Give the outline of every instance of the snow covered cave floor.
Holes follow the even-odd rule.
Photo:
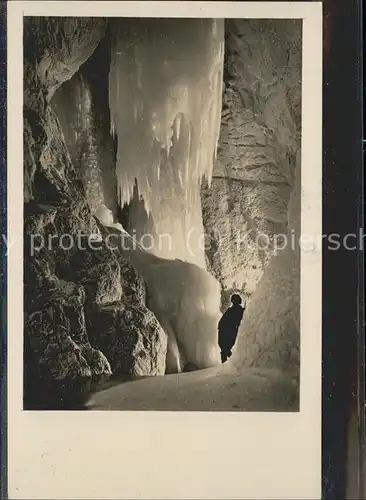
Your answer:
[[[299,411],[299,401],[295,381],[289,374],[285,374],[279,371],[266,369],[249,369],[237,371],[229,366],[221,366],[193,372],[147,378],[122,383],[93,394],[87,403],[86,409],[94,411],[103,410],[147,410],[190,411],[274,411],[280,412]]]

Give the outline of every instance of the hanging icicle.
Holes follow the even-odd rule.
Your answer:
[[[117,136],[118,147],[116,170],[120,205],[127,204],[131,201],[136,178],[139,191],[144,199],[146,208],[152,215],[158,234],[169,233],[175,243],[175,248],[167,253],[155,246],[153,251],[162,256],[177,257],[192,261],[204,266],[204,249],[198,249],[198,240],[203,234],[200,198],[200,183],[204,175],[211,180],[220,129],[224,48],[224,20],[196,19],[129,19],[115,21],[111,47],[111,65],[109,81],[109,98],[111,117],[111,132]]]

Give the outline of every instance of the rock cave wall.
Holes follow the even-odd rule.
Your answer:
[[[241,291],[248,298],[245,316],[240,328],[236,349],[229,363],[237,368],[262,367],[288,370],[298,375],[300,362],[300,257],[299,248],[284,244],[284,238],[290,241],[293,234],[300,236],[300,200],[301,92],[301,20],[229,20],[227,24],[227,31],[222,124],[219,150],[211,191],[204,186],[202,191],[204,224],[213,239],[213,250],[208,255],[208,264],[221,283],[224,291],[224,301],[234,291]]]
[[[65,142],[70,153],[71,159],[83,184],[87,200],[93,213],[97,212],[100,206],[104,205],[110,209],[113,215],[117,215],[117,191],[115,171],[115,143],[110,134],[110,120],[108,102],[108,76],[110,61],[109,36],[107,32],[91,56],[70,79],[57,89],[51,100],[51,104],[56,113],[61,125],[64,135]]]
[[[70,406],[86,397],[91,387],[113,373],[140,375],[155,375],[165,373],[167,338],[155,316],[146,306],[146,287],[141,277],[127,259],[117,250],[110,249],[105,243],[105,230],[92,215],[81,178],[71,159],[59,121],[50,102],[60,85],[69,80],[93,52],[105,33],[106,21],[101,19],[75,18],[24,18],[24,293],[25,324],[24,329],[24,403],[26,408]],[[97,245],[86,244],[90,237]]]
[[[297,151],[300,147],[301,119],[301,20],[251,20],[226,20],[226,44],[222,117],[218,156],[214,168],[212,187],[202,186],[203,218],[205,229],[210,239],[210,244],[207,254],[207,265],[223,286],[224,306],[232,291],[240,291],[249,299],[255,290],[271,257],[276,234],[287,234],[287,208],[293,184]]]
[[[299,377],[300,359],[300,248],[297,244],[294,249],[290,247],[285,248],[272,257],[261,278],[246,311],[245,318],[239,331],[236,350],[232,358],[232,363],[239,369],[245,367],[257,367],[273,368],[292,372],[295,377]],[[288,220],[288,236],[290,240],[292,234],[300,235],[301,205],[301,177],[300,156],[298,152],[296,165],[294,185],[289,202]]]

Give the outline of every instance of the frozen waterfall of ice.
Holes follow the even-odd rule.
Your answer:
[[[220,286],[216,279],[205,270],[194,264],[176,259],[165,259],[154,255],[144,250],[127,232],[122,231],[115,225],[108,224],[107,228],[109,233],[119,236],[112,241],[120,245],[122,252],[132,263],[143,277],[147,286],[149,298],[146,306],[153,311],[168,337],[168,349],[166,363],[167,373],[176,373],[181,371],[186,364],[191,364],[199,368],[207,368],[211,366],[220,364],[220,356],[217,340],[217,327],[220,316]]]
[[[113,27],[111,50],[111,66],[109,78],[109,98],[112,133],[116,135],[118,144],[116,170],[119,202],[122,206],[130,202],[136,178],[139,191],[145,201],[146,208],[153,218],[156,234],[170,237],[155,240],[152,251],[158,256],[170,258],[180,258],[205,268],[203,231],[200,196],[200,182],[205,175],[210,183],[220,129],[224,48],[224,20],[200,19],[119,19]]]

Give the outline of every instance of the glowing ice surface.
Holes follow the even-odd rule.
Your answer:
[[[126,232],[121,233],[119,228],[114,225],[108,225],[108,232],[119,237],[113,239],[113,244],[120,245],[123,255],[128,258],[143,277],[147,287],[148,293],[147,305],[155,314],[159,322],[168,336],[168,349],[166,363],[167,373],[181,372],[184,365],[191,364],[199,368],[206,368],[220,363],[220,355],[217,342],[217,325],[220,318],[220,286],[214,277],[205,270],[194,264],[175,259],[171,260],[155,256],[141,248],[137,242]],[[104,214],[103,219],[107,219]]]
[[[162,257],[184,259],[205,268],[203,229],[200,196],[200,182],[205,175],[210,183],[219,135],[221,114],[224,45],[224,20],[200,19],[130,19],[117,21],[114,26],[111,47],[111,66],[109,80],[109,98],[111,117],[111,130],[117,137],[118,144],[116,169],[119,203],[123,205],[131,200],[136,179],[140,195],[144,198],[147,211],[152,214],[157,235],[169,235],[164,238],[157,238],[154,242],[153,252]]]

